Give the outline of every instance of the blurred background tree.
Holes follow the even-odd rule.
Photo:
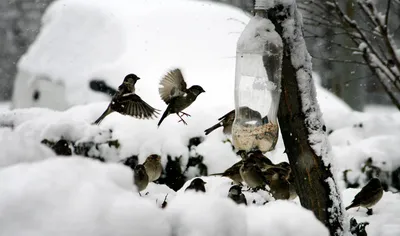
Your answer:
[[[2,0],[0,3],[0,79],[0,101],[5,100],[10,100],[11,96],[14,79],[16,72],[16,66],[19,59],[26,51],[37,35],[39,33],[42,15],[47,7],[53,0]]]

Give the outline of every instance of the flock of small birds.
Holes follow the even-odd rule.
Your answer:
[[[231,178],[233,186],[229,190],[227,196],[235,202],[239,204],[247,204],[246,198],[242,192],[244,182],[252,191],[264,190],[269,191],[275,199],[295,199],[297,196],[294,186],[294,178],[289,162],[283,162],[275,164],[260,151],[252,151],[245,153],[241,153],[241,160],[234,164],[223,172],[212,174],[212,176],[221,176]],[[166,74],[160,82],[159,92],[161,99],[168,105],[158,124],[159,127],[164,119],[171,114],[175,114],[180,118],[179,122],[187,124],[183,116],[191,116],[183,111],[192,104],[201,93],[205,92],[202,87],[198,85],[194,85],[188,88],[184,78],[180,69],[173,69]],[[140,78],[134,74],[128,74],[124,79],[122,84],[119,86],[106,110],[93,124],[100,124],[105,117],[113,112],[117,112],[124,115],[128,115],[140,119],[152,119],[156,118],[160,111],[154,108],[141,99],[135,92],[135,84]],[[134,169],[134,182],[138,189],[139,193],[147,188],[149,182],[158,180],[162,173],[161,156],[153,154],[148,157],[143,164],[136,165]],[[383,190],[380,180],[376,178],[372,178],[361,190],[354,198],[352,202],[345,210],[356,207],[366,207],[368,215],[372,214],[372,207],[382,198]],[[235,110],[232,110],[220,118],[218,123],[205,130],[206,135],[223,126],[223,133],[230,135],[232,131],[232,125],[235,118]],[[199,178],[195,178],[185,190],[186,191],[206,192],[206,182]],[[247,107],[241,107],[242,111],[253,117],[255,111]],[[265,189],[267,185],[269,189]]]

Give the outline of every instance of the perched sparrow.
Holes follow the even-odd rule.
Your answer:
[[[205,182],[200,178],[195,178],[195,179],[191,181],[190,185],[184,190],[186,191],[191,190],[195,190],[196,192],[200,191],[202,192],[206,192],[205,187],[206,182]]]
[[[148,156],[143,165],[144,166],[149,177],[149,182],[152,182],[158,179],[161,175],[162,171],[161,158],[159,155],[154,154],[149,156]]]
[[[223,133],[226,134],[231,134],[232,130],[232,125],[234,121],[235,117],[235,110],[233,110],[218,119],[219,121],[220,122],[211,127],[205,130],[205,135],[207,135],[216,129],[220,127],[223,127]]]
[[[223,133],[226,134],[231,134],[232,130],[232,126],[235,119],[235,110],[232,110],[217,120],[221,121],[220,122],[209,128],[204,131],[206,135],[207,135],[216,129],[220,127],[223,127]],[[260,119],[261,121],[261,114],[258,112],[246,106],[243,106],[239,108],[239,109],[241,116],[237,118],[240,120],[245,120]]]
[[[161,118],[158,124],[159,127],[163,120],[169,115],[174,113],[178,115],[181,121],[185,124],[187,124],[182,117],[183,115],[190,116],[189,114],[182,112],[185,109],[191,105],[201,93],[205,92],[203,88],[198,85],[194,85],[187,89],[187,86],[180,69],[174,69],[167,73],[162,79],[160,83],[159,93],[162,99],[168,106]]]
[[[240,174],[240,167],[242,166],[243,162],[241,159],[240,161],[236,163],[227,169],[222,173],[216,173],[211,175],[211,176],[220,175],[232,179],[235,184],[239,184],[240,185],[243,181],[243,180]]]
[[[144,166],[140,164],[139,164],[135,166],[134,171],[134,182],[137,187],[139,192],[143,191],[147,186],[149,182],[149,178],[146,172],[146,170]]]
[[[248,153],[246,158],[248,158],[253,159],[255,163],[259,166],[262,171],[265,171],[270,168],[284,169],[272,163],[272,161],[267,157],[263,155],[261,151],[257,150],[258,151],[253,151]]]
[[[383,188],[379,179],[375,178],[372,178],[361,190],[354,198],[352,202],[349,206],[345,208],[347,210],[351,208],[358,207],[364,207],[368,209],[368,214],[372,214],[372,209],[371,207],[373,206],[382,198],[383,194]]]
[[[271,175],[267,175],[266,178],[268,179],[271,195],[276,199],[289,199],[290,197],[290,183],[286,180],[286,176],[277,172],[276,172]],[[269,170],[269,172],[272,171],[273,173],[273,170]]]
[[[141,99],[135,92],[135,84],[140,78],[133,74],[128,74],[124,79],[123,83],[119,86],[118,91],[113,97],[112,100],[106,110],[93,124],[98,124],[108,115],[114,111],[124,115],[129,115],[139,119],[151,119],[157,117],[156,114],[159,114],[158,110],[152,107]]]
[[[243,160],[243,164],[240,168],[240,174],[242,178],[250,188],[264,188],[268,183],[267,179],[262,171],[255,161],[251,158],[246,158],[248,159]]]
[[[247,205],[247,202],[245,197],[243,193],[242,192],[241,186],[237,185],[233,185],[229,190],[228,197],[232,199],[232,200],[238,204],[243,204]]]

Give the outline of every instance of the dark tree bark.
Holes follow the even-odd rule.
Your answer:
[[[275,24],[275,29],[282,38],[284,45],[284,52],[282,66],[281,88],[282,92],[279,106],[278,117],[282,135],[289,161],[295,177],[295,186],[302,206],[314,212],[315,216],[329,229],[331,235],[343,235],[344,229],[344,215],[338,190],[334,180],[329,161],[329,146],[323,122],[320,116],[319,107],[315,97],[315,89],[311,75],[312,70],[311,66],[310,57],[307,50],[296,52],[299,48],[305,46],[302,30],[302,26],[299,21],[298,14],[295,4],[291,6],[284,6],[280,5],[268,10],[268,18]],[[290,20],[294,20],[292,33],[286,31]],[[323,137],[318,140],[321,143],[316,143],[316,139],[310,137],[316,134],[322,134]],[[299,61],[299,57],[293,57],[294,55],[303,57],[304,61]],[[304,92],[306,84],[310,91]],[[300,82],[302,86],[300,90]]]

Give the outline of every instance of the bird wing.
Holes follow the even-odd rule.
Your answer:
[[[131,93],[130,94],[126,94],[117,98],[113,101],[112,101],[110,105],[112,110],[116,111],[124,115],[129,115],[139,119],[152,119],[157,117],[157,114],[159,114],[159,110],[154,108],[142,100],[137,94]]]
[[[358,204],[364,202],[364,201],[369,199],[379,192],[380,190],[381,192],[381,188],[377,188],[373,186],[367,185],[366,186],[362,188],[360,192],[355,196],[353,202]]]
[[[227,117],[236,115],[235,114],[235,110],[233,110],[229,112],[223,116],[218,119],[220,121],[226,118]]]
[[[180,69],[174,69],[170,71],[161,79],[160,83],[159,92],[160,96],[165,103],[169,104],[172,98],[174,97],[183,95],[186,91],[187,87],[186,83]]]

